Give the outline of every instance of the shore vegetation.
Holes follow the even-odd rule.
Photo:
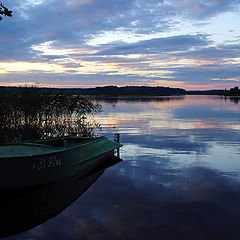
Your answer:
[[[100,105],[95,103],[93,98],[86,96],[65,94],[65,93],[39,92],[37,87],[21,87],[17,93],[10,93],[1,88],[0,95],[0,143],[25,140],[40,138],[58,137],[70,135],[76,135],[86,137],[91,137],[97,134],[95,130],[100,129],[100,125],[94,120],[94,115],[98,113],[101,109]]]

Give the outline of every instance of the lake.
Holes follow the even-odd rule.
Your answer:
[[[175,96],[173,97],[139,98],[119,98],[99,99],[98,103],[103,105],[102,111],[96,118],[102,125],[101,134],[113,139],[114,133],[120,133],[120,140],[123,145],[120,152],[123,161],[118,163],[93,177],[95,182],[90,186],[86,192],[58,214],[36,227],[23,233],[6,238],[19,240],[32,239],[64,239],[68,240],[83,239],[133,239],[185,239],[237,239],[240,233],[239,223],[240,211],[240,106],[237,99],[233,99],[216,96]],[[54,196],[59,198],[66,196],[66,192],[63,191]],[[22,218],[26,217],[23,212]]]

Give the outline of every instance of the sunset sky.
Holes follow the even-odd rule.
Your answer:
[[[240,85],[240,0],[23,0],[2,0],[3,4],[13,11],[13,17],[3,19],[0,23],[0,86],[6,86],[35,85],[47,87],[90,87],[110,85],[153,86],[180,87],[188,90],[207,89],[220,89],[229,88]]]

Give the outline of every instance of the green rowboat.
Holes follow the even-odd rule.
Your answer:
[[[60,138],[54,138],[46,140],[41,140],[29,142],[24,142],[0,146],[0,188],[15,188],[30,187],[48,183],[72,176],[81,171],[84,175],[89,168],[102,163],[110,157],[114,156],[114,152],[119,149],[122,145],[116,142],[110,141],[107,137],[88,138],[84,138],[72,136]]]

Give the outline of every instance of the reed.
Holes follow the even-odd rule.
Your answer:
[[[10,93],[2,89],[0,92],[0,143],[33,139],[38,138],[59,137],[69,135],[74,135],[91,137],[97,135],[96,129],[100,129],[100,125],[94,119],[94,115],[98,113],[101,109],[100,105],[94,103],[94,99],[88,96],[74,95],[63,93],[41,92],[37,87],[25,87],[20,89],[15,93]]]

